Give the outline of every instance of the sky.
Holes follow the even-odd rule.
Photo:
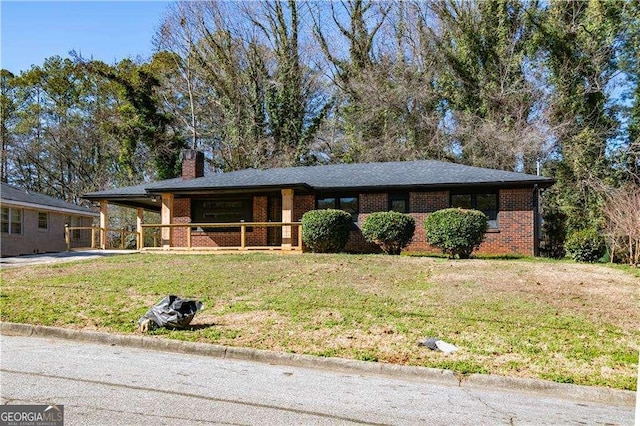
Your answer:
[[[124,58],[150,57],[153,50],[152,39],[170,2],[164,1],[23,1],[1,0],[0,7],[0,67],[8,70],[15,74],[28,70],[33,65],[43,65],[45,58],[53,56],[69,57],[69,51],[74,50],[86,58],[100,60],[112,64]]]

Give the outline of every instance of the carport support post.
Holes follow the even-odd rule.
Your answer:
[[[169,225],[173,223],[173,204],[174,198],[173,194],[169,193],[162,193],[161,220],[161,225]],[[171,227],[163,227],[161,229],[161,244],[163,249],[168,249],[171,247],[172,237],[172,231]]]
[[[293,189],[281,189],[282,197],[282,223],[292,223],[293,197],[294,192]],[[281,246],[282,250],[291,250],[292,244],[292,231],[291,226],[282,226],[282,244]]]
[[[107,248],[106,243],[107,238],[108,216],[108,204],[106,200],[100,200],[100,246],[103,251]]]
[[[65,224],[64,226],[65,230],[65,235],[66,251],[70,251],[71,247],[70,242],[70,235],[69,224]]]
[[[137,249],[140,250],[143,248],[143,229],[142,227],[144,211],[142,208],[138,208],[137,211],[136,227],[137,237]]]

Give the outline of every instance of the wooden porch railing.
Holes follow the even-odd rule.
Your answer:
[[[302,251],[303,244],[302,239],[302,222],[236,222],[234,223],[195,223],[173,224],[142,224],[142,233],[140,249],[144,248],[144,231],[151,228],[168,229],[186,229],[186,247],[182,246],[174,246],[170,238],[162,238],[162,248],[170,250],[183,248],[190,250],[194,249],[203,250],[277,250]],[[193,228],[209,229],[212,228],[237,228],[240,232],[240,246],[193,247],[192,243],[193,235],[192,236]],[[279,228],[283,229],[285,235],[288,233],[289,237],[289,243],[285,242],[287,237],[283,235],[283,240],[280,246],[271,246],[265,245],[255,246],[247,245],[247,228]],[[293,237],[293,228],[297,229],[297,244],[294,244]]]
[[[302,224],[298,222],[238,222],[236,223],[197,223],[175,224],[142,224],[141,232],[131,231],[124,228],[103,228],[96,226],[77,227],[65,225],[65,239],[67,251],[71,251],[74,240],[73,231],[91,231],[90,246],[76,246],[72,249],[91,248],[118,248],[109,244],[108,233],[119,233],[119,249],[126,249],[126,236],[131,235],[136,235],[136,249],[140,250],[144,248],[180,249],[217,250],[279,250],[302,251]],[[237,228],[240,232],[240,246],[193,247],[192,240],[193,228],[209,229],[214,228]],[[289,242],[283,237],[283,244],[275,246],[261,245],[247,245],[247,228],[262,228],[280,228],[285,230],[285,234],[289,234]],[[147,231],[151,229],[161,230],[166,229],[186,229],[186,246],[174,246],[171,241],[161,238],[157,232],[150,235]],[[293,229],[297,229],[297,240],[294,245],[293,236]],[[145,236],[149,237],[149,242],[153,241],[152,246],[146,246]]]
[[[90,246],[84,246],[80,245],[72,248],[74,249],[91,248],[105,248],[103,249],[115,248],[126,249],[126,237],[129,235],[136,235],[136,246],[140,247],[140,234],[135,231],[130,231],[124,228],[103,228],[96,226],[86,226],[82,227],[65,225],[65,240],[67,251],[71,251],[74,240],[73,235],[74,231],[91,231]],[[110,246],[107,235],[110,233],[115,233],[119,235],[119,242],[118,247]]]

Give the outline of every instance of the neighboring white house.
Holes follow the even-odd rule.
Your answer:
[[[87,208],[66,202],[55,198],[21,189],[2,183],[0,189],[0,207],[1,211],[0,230],[0,253],[2,257],[38,253],[66,251],[65,232],[65,224],[72,226],[91,226],[94,220],[99,214],[91,211]],[[70,238],[79,240],[87,233],[72,232]],[[88,246],[91,242],[74,241],[81,246]]]

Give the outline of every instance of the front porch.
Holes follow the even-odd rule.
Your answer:
[[[264,251],[302,252],[302,224],[298,222],[285,223],[263,222],[242,222],[240,223],[216,223],[200,224],[196,227],[190,224],[173,224],[169,225],[157,224],[142,224],[140,231],[129,231],[125,229],[102,228],[98,226],[84,227],[65,226],[65,239],[67,246],[67,251],[90,249],[115,250],[162,251],[211,252]],[[223,246],[193,246],[193,236],[204,234],[199,228],[238,228],[239,245]],[[283,243],[279,245],[252,245],[247,243],[247,229],[264,228],[277,230],[283,234],[292,234],[296,236],[295,243]],[[165,241],[160,237],[162,229],[168,229],[172,235],[176,230],[184,232],[187,242],[185,246],[172,244],[173,238],[169,237],[169,244],[161,244]],[[75,243],[76,239],[72,237],[76,232],[90,233],[91,239],[83,238],[79,241],[92,241],[88,246]],[[127,242],[127,236],[135,240],[135,248],[130,246]],[[110,238],[109,233],[115,236]],[[151,244],[145,244],[146,240]]]
[[[303,252],[302,223],[292,221],[294,214],[294,189],[287,189],[265,193],[241,194],[177,194],[172,193],[146,194],[142,197],[129,197],[95,200],[100,207],[100,225],[95,227],[67,227],[65,236],[68,250],[80,248],[71,246],[73,232],[91,232],[91,248],[127,248],[146,251],[196,251],[213,252],[262,251]],[[109,203],[136,209],[136,229],[111,229],[109,223]],[[145,211],[160,213],[161,223],[144,223]],[[202,219],[215,219],[210,221]]]

